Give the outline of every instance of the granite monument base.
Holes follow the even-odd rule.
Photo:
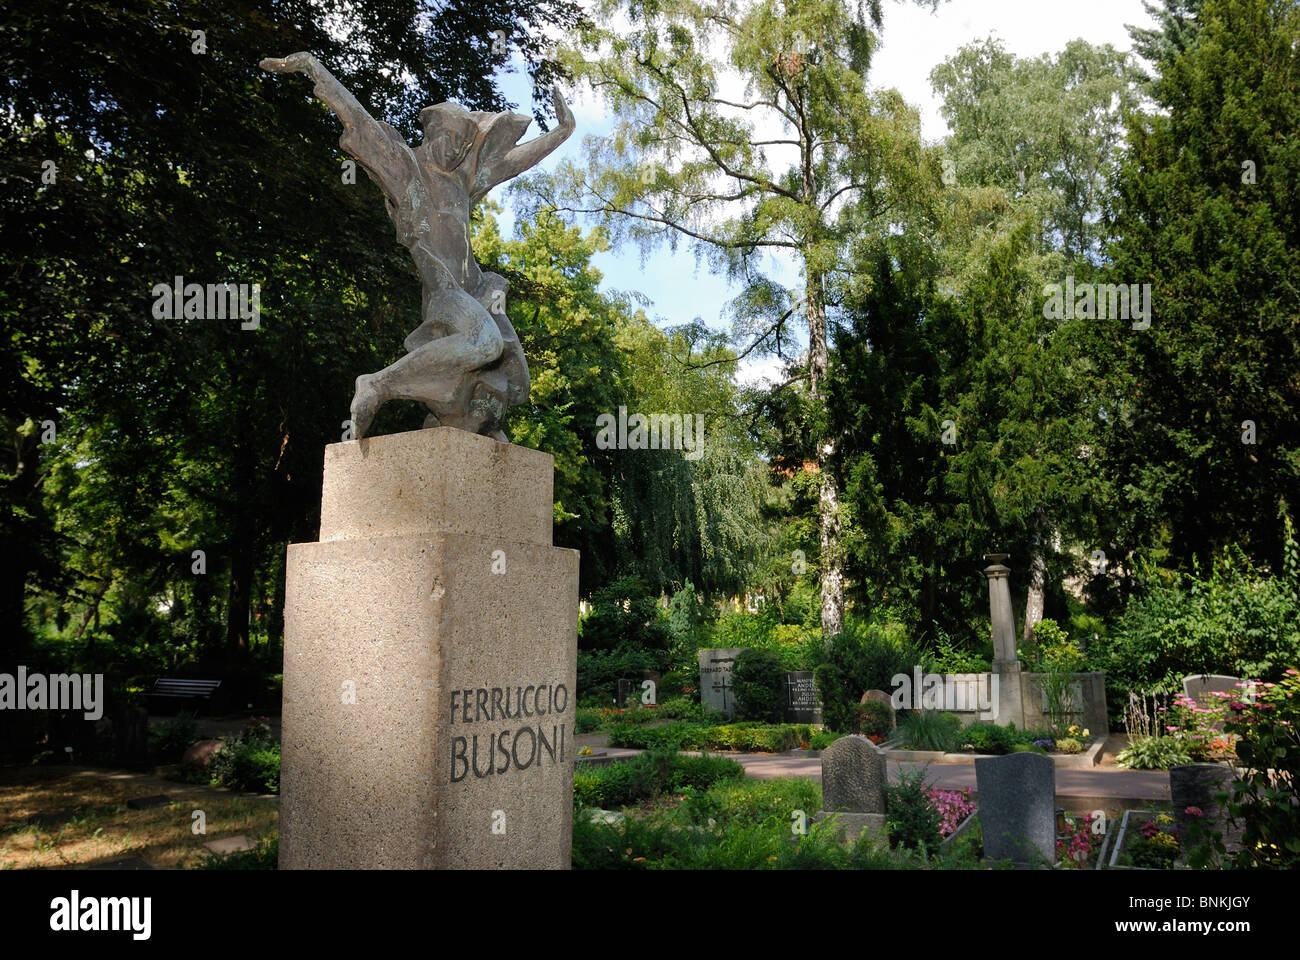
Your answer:
[[[571,854],[578,566],[578,553],[550,546],[552,457],[450,428],[441,427],[332,445],[326,449],[321,542],[289,545],[286,584],[279,865],[283,869],[568,869]]]

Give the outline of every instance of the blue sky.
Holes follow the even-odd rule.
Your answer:
[[[905,2],[886,3],[882,42],[868,79],[873,87],[894,87],[920,112],[923,138],[932,143],[941,140],[948,132],[928,80],[929,71],[964,45],[991,35],[1001,39],[1008,50],[1021,58],[1061,51],[1074,38],[1127,50],[1132,45],[1124,24],[1151,25],[1140,0],[1090,0],[1086,4],[1061,0],[947,0],[934,14]],[[683,242],[674,255],[664,243],[642,263],[640,250],[632,246],[598,255],[592,263],[602,272],[604,290],[638,291],[652,300],[646,313],[662,325],[685,323],[697,317],[716,328],[728,329],[724,306],[736,293],[723,277],[711,275],[704,263],[697,267],[692,249]],[[578,123],[576,133],[541,166],[550,170],[562,159],[579,157],[584,136],[606,136],[613,128],[613,120],[587,90],[564,90]],[[504,93],[526,113],[531,107],[531,86],[523,72],[503,72],[498,78]],[[799,285],[799,273],[789,264],[770,261],[772,277],[793,288]],[[514,228],[509,196],[504,187],[496,196],[507,208],[500,221],[507,234]],[[770,363],[761,361],[742,370],[743,380],[758,378],[771,372]],[[515,58],[513,65],[518,71],[522,62]]]

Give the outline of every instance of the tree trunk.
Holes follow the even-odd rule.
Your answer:
[[[249,625],[254,567],[253,553],[254,543],[250,500],[255,495],[251,442],[250,438],[238,438],[234,444],[233,458],[235,489],[247,494],[234,497],[235,513],[230,541],[230,579],[228,597],[226,641],[228,657],[232,663],[242,661],[249,650]]]
[[[22,516],[23,510],[33,505],[39,468],[39,431],[23,434],[18,428],[22,425],[6,421],[9,444],[9,453],[0,469],[11,475],[6,505],[0,506],[7,515],[0,515],[0,622],[6,626],[0,633],[0,663],[5,662],[6,656],[17,658],[25,647],[28,639],[25,621],[25,592],[28,578],[34,565],[33,543],[35,524]],[[34,509],[28,512],[28,518],[34,513]]]
[[[816,454],[820,482],[819,505],[819,522],[821,570],[821,620],[823,643],[842,631],[844,623],[843,560],[841,553],[841,526],[838,485],[833,466],[834,443],[830,438],[823,436],[817,439]],[[817,403],[819,418],[824,404],[824,386],[828,365],[828,336],[822,288],[822,274],[806,267],[807,282],[805,298],[809,331],[809,352],[810,394]]]
[[[1022,633],[1022,643],[1029,643],[1035,625],[1043,619],[1046,578],[1046,529],[1048,525],[1043,509],[1039,508],[1035,513],[1033,525],[1028,589]]]

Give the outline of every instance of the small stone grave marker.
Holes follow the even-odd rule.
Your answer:
[[[141,810],[170,805],[173,797],[163,794],[147,796],[128,799],[126,805],[128,809]]]
[[[856,840],[865,833],[869,835],[882,835],[885,827],[887,774],[884,753],[863,736],[843,736],[821,752],[823,808],[813,820],[820,821],[833,814],[837,816],[841,839]]]
[[[228,855],[234,853],[243,852],[254,849],[257,844],[250,838],[243,834],[230,837],[217,839],[206,842],[202,845],[214,854],[219,855]]]
[[[891,729],[897,730],[896,710],[895,712],[892,699],[890,694],[882,690],[874,689],[865,692],[861,698],[860,703],[876,702],[881,703],[890,709]]]

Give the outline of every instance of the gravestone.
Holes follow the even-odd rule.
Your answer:
[[[1232,853],[1240,848],[1244,824],[1231,827],[1227,819],[1227,810],[1215,800],[1216,792],[1231,793],[1233,770],[1225,765],[1214,763],[1195,763],[1170,768],[1169,779],[1172,810],[1183,855],[1187,854],[1195,843],[1192,826],[1195,821],[1204,830],[1221,832],[1227,849]],[[1188,813],[1188,808],[1200,809],[1200,814]]]
[[[616,682],[616,687],[615,706],[619,709],[623,709],[627,706],[629,699],[635,699],[639,690],[639,682],[628,679],[619,678]]]
[[[864,704],[870,702],[875,702],[880,703],[889,708],[891,721],[891,729],[897,730],[896,710],[895,712],[890,694],[878,689],[866,691],[860,699],[860,703]]]
[[[701,703],[707,709],[725,714],[729,717],[735,716],[736,706],[732,690],[736,658],[745,648],[719,648],[715,649],[702,649],[697,653],[700,670],[700,683]]]
[[[553,460],[547,454],[453,428],[440,427],[330,445],[325,449],[320,541],[288,546],[285,610],[279,865],[283,869],[566,869],[570,868],[579,553],[551,546]]]
[[[812,671],[794,671],[785,673],[787,698],[785,716],[786,722],[798,724],[823,724],[823,709],[814,680]]]
[[[1203,707],[1211,700],[1221,700],[1221,697],[1209,697],[1211,693],[1229,693],[1235,698],[1246,696],[1246,689],[1237,685],[1243,682],[1241,678],[1223,675],[1193,675],[1184,677],[1182,682],[1185,694]]]
[[[975,759],[978,807],[986,860],[993,861],[1011,860],[1018,867],[1042,866],[1054,863],[1056,858],[1054,764],[1048,756],[1026,752],[997,757]]]
[[[839,738],[821,753],[823,808],[813,820],[820,821],[833,814],[837,819],[839,836],[843,840],[855,841],[865,833],[870,836],[882,836],[885,830],[887,773],[884,753],[863,736],[852,735]]]

